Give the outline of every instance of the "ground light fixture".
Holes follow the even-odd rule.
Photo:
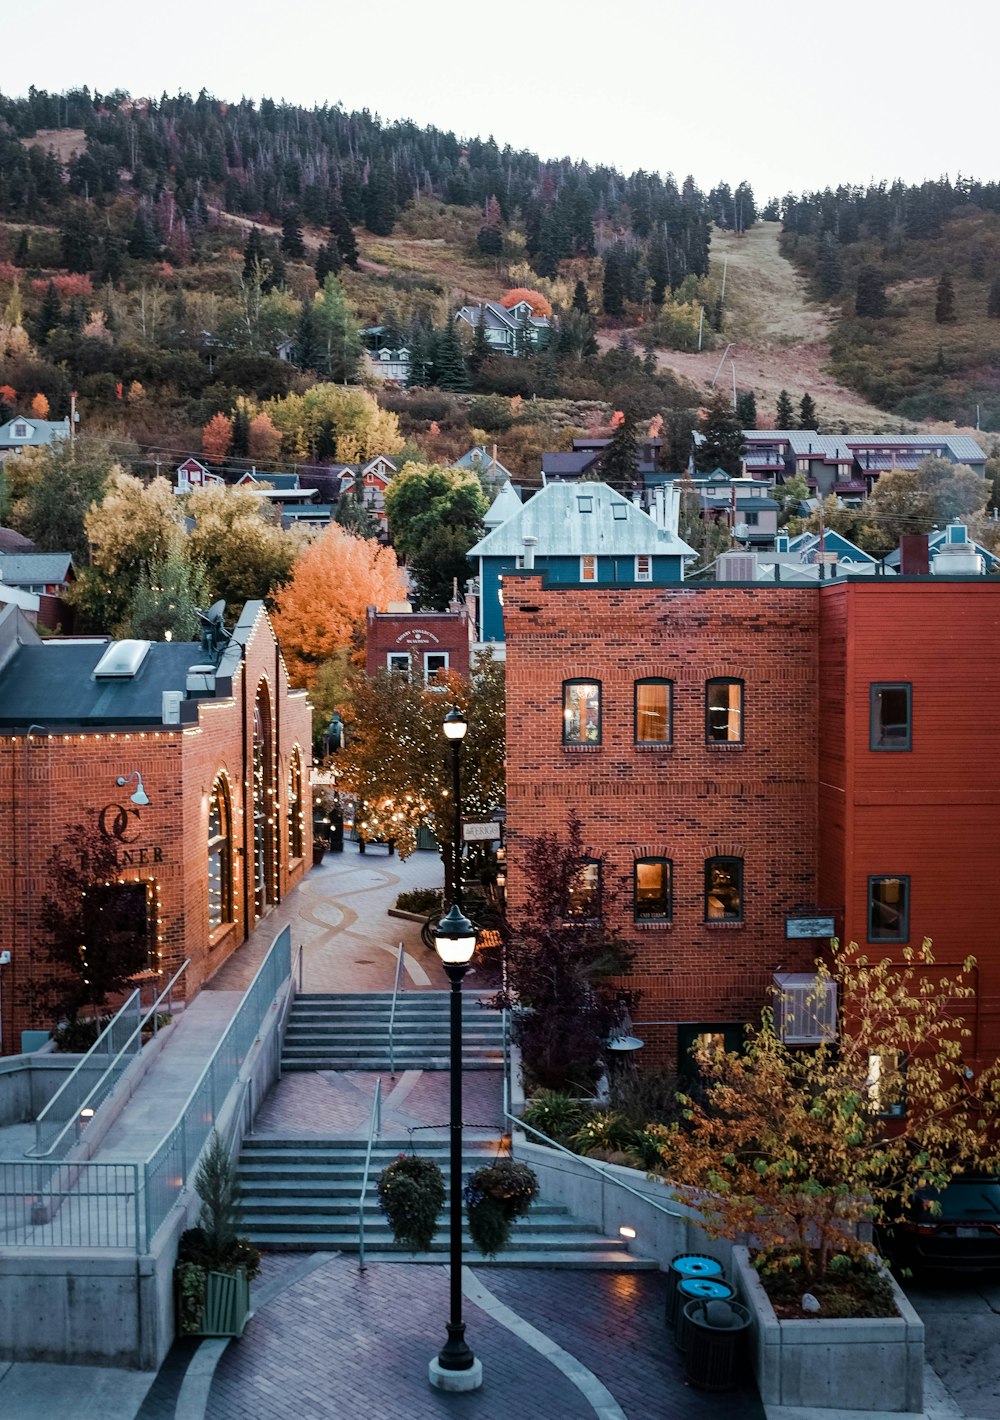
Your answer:
[[[476,946],[476,931],[462,909],[461,860],[461,745],[469,725],[457,706],[452,707],[443,720],[443,733],[452,746],[454,821],[452,904],[435,931],[435,947],[450,982],[450,1201],[450,1262],[449,1273],[450,1309],[445,1346],[429,1363],[428,1376],[431,1386],[444,1391],[461,1392],[476,1390],[482,1385],[482,1366],[465,1339],[465,1324],[462,1314],[462,1231],[463,1209],[462,1169],[462,1018],[461,985]]]

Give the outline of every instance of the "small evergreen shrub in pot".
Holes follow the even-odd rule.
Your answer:
[[[221,1138],[213,1132],[209,1147],[195,1175],[195,1189],[202,1202],[199,1227],[188,1230],[180,1237],[174,1275],[178,1334],[186,1335],[241,1336],[249,1313],[249,1283],[260,1274],[260,1254],[253,1244],[237,1235],[236,1227],[240,1206],[240,1189],[235,1167]]]
[[[437,1228],[437,1222],[445,1200],[445,1186],[441,1168],[431,1160],[414,1155],[401,1154],[384,1169],[377,1180],[378,1203],[387,1219],[396,1242],[407,1245],[413,1253],[429,1251]]]
[[[513,1220],[526,1215],[538,1192],[538,1180],[533,1170],[512,1160],[502,1159],[495,1163],[481,1167],[470,1175],[464,1191],[466,1215],[473,1244],[486,1256],[493,1257],[508,1244]]]

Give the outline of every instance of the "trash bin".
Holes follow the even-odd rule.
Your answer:
[[[750,1314],[746,1307],[734,1301],[700,1298],[686,1303],[684,1309],[686,1335],[685,1364],[687,1379],[693,1386],[709,1391],[724,1391],[734,1388],[740,1378],[739,1373],[745,1354],[746,1333],[750,1325]]]
[[[717,1300],[724,1301],[733,1300],[736,1294],[734,1288],[724,1281],[710,1278],[690,1277],[680,1279],[677,1285],[677,1323],[674,1330],[675,1345],[682,1352],[686,1349],[687,1333],[685,1308],[687,1303],[693,1300]]]
[[[672,1329],[676,1326],[679,1314],[677,1287],[680,1281],[686,1278],[713,1278],[721,1280],[723,1273],[722,1265],[715,1259],[703,1254],[678,1254],[672,1259],[667,1272],[667,1283],[665,1307],[665,1324]]]

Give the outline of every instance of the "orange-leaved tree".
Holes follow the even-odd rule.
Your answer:
[[[220,462],[226,457],[232,444],[233,434],[232,421],[224,414],[220,412],[212,416],[202,430],[202,444],[205,455],[211,462]]]
[[[248,435],[248,451],[250,458],[263,461],[275,460],[280,450],[281,436],[267,412],[260,412],[250,420]]]
[[[507,292],[502,298],[501,303],[508,308],[512,307],[522,301],[526,301],[530,306],[534,316],[552,317],[552,307],[550,302],[542,293],[529,288],[517,287]]]
[[[406,599],[406,582],[393,551],[372,540],[358,537],[333,523],[297,558],[291,578],[276,596],[275,630],[281,640],[291,679],[296,686],[312,687],[319,666],[363,630],[368,605],[384,610],[390,601]]]
[[[40,419],[47,419],[50,411],[50,406],[47,397],[42,393],[36,393],[32,399],[30,406],[31,413]]]
[[[767,1260],[801,1267],[807,1279],[822,1277],[834,1255],[870,1256],[870,1245],[857,1237],[857,1224],[898,1221],[914,1189],[942,1187],[962,1168],[997,1169],[1000,1072],[995,1062],[976,1074],[967,1066],[963,1048],[972,1036],[961,1010],[975,997],[973,958],[950,977],[935,974],[929,940],[919,949],[905,948],[902,961],[872,961],[855,945],[832,944],[831,964],[818,960],[814,1000],[818,1003],[836,985],[840,1011],[839,1034],[815,1049],[787,1046],[780,1040],[768,1009],[759,1028],[748,1028],[745,1050],[697,1055],[703,1088],[684,1097],[685,1123],[661,1132],[661,1152],[675,1196],[699,1209],[709,1236],[739,1241],[749,1237]]]

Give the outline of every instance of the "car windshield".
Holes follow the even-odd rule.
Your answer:
[[[940,1201],[940,1211],[935,1210],[934,1215],[940,1221],[980,1220],[1000,1223],[1000,1179],[963,1179],[950,1184],[942,1191],[931,1190],[921,1191],[920,1197],[926,1207],[931,1200],[936,1199]]]

